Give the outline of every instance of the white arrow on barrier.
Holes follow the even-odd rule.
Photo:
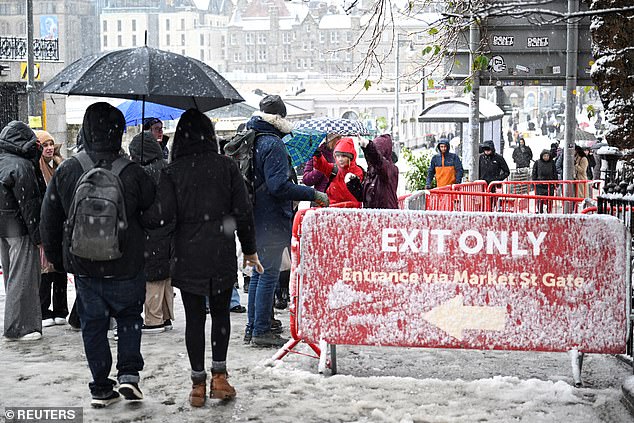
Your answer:
[[[424,319],[453,337],[462,340],[463,336],[462,334],[463,330],[482,330],[501,331],[504,329],[506,317],[506,307],[482,306],[463,306],[463,297],[459,295],[452,299],[434,308],[423,315]]]

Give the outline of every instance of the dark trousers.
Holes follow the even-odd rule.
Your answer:
[[[205,349],[206,297],[194,294],[181,290],[181,294],[185,312],[186,323],[185,340],[191,367],[194,372],[205,371]],[[212,348],[212,360],[218,362],[225,362],[229,343],[231,325],[230,318],[230,301],[232,293],[232,288],[219,292],[210,292],[209,299],[209,305],[211,320],[211,336],[210,341]]]
[[[42,273],[41,277],[40,294],[40,301],[43,320],[51,318],[65,318],[68,314],[67,291],[67,273],[50,272],[48,273]],[[51,305],[51,290],[52,292],[52,311],[48,309]]]
[[[139,372],[143,369],[144,363],[140,350],[142,319],[141,315],[145,299],[145,275],[141,271],[135,278],[124,280],[115,280],[99,278],[75,277],[78,294],[77,301],[78,312],[81,322],[82,335],[86,357],[94,380],[89,384],[93,396],[101,398],[112,390],[114,382],[108,378],[112,364],[112,357],[107,336],[111,317],[116,318],[118,338],[117,349],[117,366],[119,383],[129,382],[138,384]]]

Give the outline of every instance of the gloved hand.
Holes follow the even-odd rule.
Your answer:
[[[319,191],[315,190],[314,199],[314,201],[318,206],[323,207],[328,207],[329,205],[329,200],[327,195],[326,194]]]
[[[263,267],[259,260],[257,253],[253,253],[255,254],[245,254],[243,260],[243,268],[247,266],[253,266],[256,271],[261,275],[264,271]]]
[[[315,157],[320,157],[322,154],[319,148],[313,153],[314,158]]]
[[[344,181],[346,184],[350,182],[353,178],[357,178],[357,177],[354,173],[350,172],[346,174],[344,178]]]
[[[359,141],[358,142],[360,147],[363,148],[367,147],[370,141],[367,139],[363,137],[359,137]]]

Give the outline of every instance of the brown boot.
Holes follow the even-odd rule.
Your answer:
[[[212,376],[210,391],[210,398],[220,399],[227,400],[232,399],[236,396],[236,392],[234,388],[227,382],[228,375],[225,371],[221,373],[213,373]]]
[[[189,399],[190,403],[192,407],[200,407],[204,406],[206,399],[206,380],[197,383],[193,383],[192,387],[192,391],[190,392]]]

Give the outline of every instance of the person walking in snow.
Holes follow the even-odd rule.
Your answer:
[[[42,318],[39,294],[41,273],[39,244],[41,243],[39,227],[41,203],[46,186],[39,166],[41,150],[35,133],[25,123],[18,121],[11,121],[0,133],[0,221],[0,260],[4,274],[5,301],[4,318],[4,339],[11,341],[32,341],[41,339],[42,327]]]
[[[515,148],[513,152],[512,157],[517,169],[530,167],[530,163],[533,159],[533,153],[531,149],[527,146],[524,138],[520,136],[519,141],[519,146]]]
[[[557,181],[557,170],[554,162],[550,154],[550,150],[545,149],[541,152],[540,157],[533,165],[531,180],[535,181]],[[542,196],[550,196],[554,195],[555,185],[551,184],[537,184],[535,187],[535,194]],[[547,212],[550,213],[552,209],[552,201],[537,200],[537,209],[539,213],[543,213],[544,205],[547,205]]]
[[[510,175],[510,171],[504,158],[495,152],[495,147],[493,141],[484,141],[482,148],[482,152],[479,156],[479,178],[485,180],[489,185],[495,181],[502,181]]]
[[[442,187],[462,182],[463,172],[463,168],[460,158],[455,154],[450,152],[450,142],[446,139],[441,139],[436,147],[438,154],[434,155],[431,160],[429,165],[426,183],[426,189],[431,189],[434,177],[436,178],[436,187]]]
[[[155,183],[139,165],[121,157],[120,152],[125,123],[124,115],[116,108],[105,102],[98,102],[88,107],[85,113],[81,131],[85,153],[96,166],[111,169],[115,163],[122,169],[118,176],[121,182],[127,225],[120,247],[121,257],[108,260],[95,260],[78,256],[71,252],[71,238],[75,227],[83,221],[70,228],[67,223],[77,184],[85,170],[76,155],[64,161],[57,169],[47,188],[42,208],[40,227],[44,251],[47,258],[57,270],[64,270],[74,274],[78,298],[77,302],[85,353],[93,379],[89,384],[92,397],[91,405],[96,408],[106,407],[120,400],[120,393],[128,400],[143,400],[143,394],[139,387],[140,373],[144,365],[140,347],[143,305],[145,297],[144,254],[145,236],[141,213],[152,205],[155,198]],[[114,389],[117,382],[109,378],[112,364],[112,357],[107,335],[111,316],[117,321],[118,338],[117,351],[118,391]]]
[[[157,202],[148,214],[155,220],[176,224],[173,236],[174,254],[171,273],[172,285],[180,290],[185,312],[185,342],[191,368],[192,389],[189,396],[190,405],[201,408],[206,401],[205,336],[206,312],[206,297],[208,297],[211,320],[211,336],[209,340],[212,352],[210,398],[233,399],[237,391],[228,383],[227,356],[230,334],[230,301],[234,285],[237,279],[236,246],[236,231],[247,262],[262,271],[256,250],[255,229],[251,204],[239,169],[231,158],[221,154],[213,125],[209,118],[196,109],[189,109],[181,117],[177,126],[172,147],[172,161],[161,173]]]
[[[145,263],[146,292],[144,306],[144,323],[142,329],[143,334],[161,333],[173,328],[172,323],[174,316],[173,306],[174,296],[170,278],[170,267],[172,235],[175,226],[171,224],[158,228],[146,230],[146,246]],[[158,184],[161,170],[165,168],[167,164],[160,146],[151,132],[145,130],[133,137],[129,147],[130,156],[133,161],[141,165],[151,178]]]

